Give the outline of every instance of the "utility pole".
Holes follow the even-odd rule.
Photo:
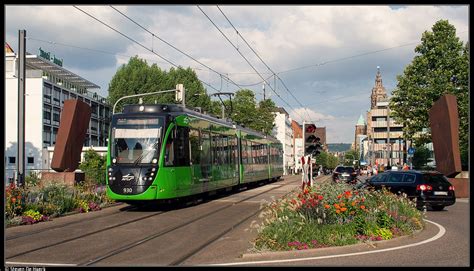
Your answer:
[[[19,37],[18,66],[18,122],[17,145],[18,145],[17,152],[17,163],[18,177],[17,181],[19,186],[24,186],[25,178],[25,123],[25,100],[26,70],[26,30],[19,30]]]
[[[391,153],[390,136],[390,118],[389,113],[390,115],[390,110],[388,106],[387,107],[387,161],[387,165],[390,169],[391,163]]]
[[[265,80],[263,83],[263,100],[267,99],[266,98],[265,93]]]

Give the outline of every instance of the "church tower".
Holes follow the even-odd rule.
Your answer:
[[[382,80],[380,72],[380,68],[381,67],[377,66],[377,72],[375,81],[375,85],[372,90],[371,99],[371,109],[375,108],[376,106],[377,101],[383,100],[387,99],[387,96],[386,91],[382,84]]]
[[[361,136],[365,137],[367,134],[367,124],[364,118],[361,114],[356,124],[355,129],[354,150],[359,150],[360,146],[359,145],[360,142],[359,137]]]

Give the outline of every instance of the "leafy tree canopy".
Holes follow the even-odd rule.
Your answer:
[[[396,121],[404,125],[404,132],[409,140],[413,140],[416,147],[431,141],[431,133],[422,133],[424,128],[430,128],[429,111],[435,101],[445,94],[454,94],[457,98],[459,121],[459,127],[460,147],[463,164],[467,164],[467,156],[469,133],[468,108],[469,98],[468,88],[469,76],[469,44],[464,45],[456,35],[456,28],[446,20],[440,20],[434,24],[431,31],[426,31],[422,34],[421,43],[414,49],[417,54],[411,63],[405,69],[402,75],[397,76],[397,86],[390,101],[391,115]]]
[[[109,103],[112,105],[123,96],[146,93],[175,89],[177,84],[183,84],[186,91],[185,98],[187,107],[200,107],[203,111],[219,117],[222,115],[222,102],[225,106],[225,116],[239,124],[266,134],[270,134],[273,128],[275,103],[269,99],[261,101],[257,104],[255,96],[252,90],[246,89],[242,89],[236,92],[231,104],[230,100],[226,97],[222,96],[222,101],[218,100],[211,100],[208,94],[194,71],[190,68],[171,68],[168,72],[160,69],[156,64],[149,66],[146,61],[135,56],[130,59],[128,63],[123,65],[119,68],[109,84]],[[152,104],[155,103],[175,103],[175,93],[172,92],[142,97],[144,103]],[[139,98],[129,98],[119,102],[116,108],[116,112],[120,112],[124,104],[131,104],[138,103]]]

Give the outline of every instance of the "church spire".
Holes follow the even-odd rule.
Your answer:
[[[380,72],[380,66],[377,66],[377,72],[375,82],[375,87],[378,88],[383,88],[381,75]]]
[[[377,66],[377,72],[375,81],[375,85],[372,90],[371,99],[371,108],[375,108],[376,106],[377,101],[388,98],[387,97],[387,96],[385,88],[383,87],[381,74],[380,71],[380,66]]]

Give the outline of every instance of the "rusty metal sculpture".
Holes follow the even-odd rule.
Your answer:
[[[456,96],[447,93],[435,102],[429,112],[431,131],[437,170],[445,175],[452,178],[461,172],[461,164],[459,146],[459,137],[458,133],[459,127],[459,122]]]
[[[83,145],[87,129],[90,121],[91,113],[91,109],[89,105],[79,100],[71,99],[65,101],[61,118],[53,155],[51,164],[51,168],[58,172],[74,172],[77,168],[79,164]]]

